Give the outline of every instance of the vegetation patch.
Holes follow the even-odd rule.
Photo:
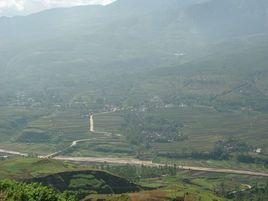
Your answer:
[[[51,186],[55,189],[61,192],[67,191],[68,192],[75,195],[77,194],[79,198],[83,198],[90,194],[94,194],[98,193],[103,194],[119,194],[123,193],[140,191],[141,187],[121,177],[113,175],[109,173],[104,171],[85,170],[83,171],[73,171],[65,172],[49,175],[44,177],[40,177],[34,178],[26,181],[29,182],[36,182],[46,186]]]
[[[47,132],[43,130],[37,129],[27,129],[23,130],[22,134],[18,136],[16,141],[26,143],[47,143],[49,142],[51,138],[49,134],[47,134]]]
[[[40,201],[77,201],[77,199],[73,196],[71,196],[67,193],[59,193],[49,187],[46,187],[36,183],[29,184],[17,182],[9,180],[1,180],[0,183],[0,200],[3,201],[31,201],[29,200],[35,201],[39,200]]]

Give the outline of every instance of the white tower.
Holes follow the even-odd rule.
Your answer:
[[[94,132],[94,124],[93,117],[93,113],[89,113],[89,128],[90,132]]]

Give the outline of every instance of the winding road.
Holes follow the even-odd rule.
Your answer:
[[[54,159],[59,160],[68,161],[79,162],[100,163],[121,164],[141,165],[149,167],[163,167],[167,166],[170,167],[174,167],[174,165],[169,165],[157,163],[153,163],[152,161],[143,161],[138,159],[130,158],[120,158],[90,157],[79,157],[57,156],[59,157],[54,157]],[[259,172],[244,170],[227,169],[219,168],[198,167],[188,166],[177,166],[177,169],[184,170],[198,171],[209,172],[219,173],[234,174],[248,175],[255,176],[259,176],[268,177],[268,173]]]

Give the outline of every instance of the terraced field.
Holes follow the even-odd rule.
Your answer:
[[[73,152],[69,153],[73,156],[122,156],[132,155],[136,153],[126,140],[124,135],[122,135],[121,131],[121,127],[123,119],[120,112],[108,112],[106,113],[101,113],[94,115],[94,126],[95,132],[91,132],[89,136],[90,141],[83,143],[73,150]]]
[[[187,107],[183,108],[160,109],[158,112],[153,112],[149,115],[160,116],[164,118],[174,120],[183,123],[184,126],[182,130],[182,134],[189,136],[188,140],[182,142],[164,143],[159,143],[153,144],[153,149],[157,151],[174,151],[185,152],[194,150],[199,151],[207,151],[213,148],[215,142],[232,137],[236,138],[255,147],[259,147],[262,148],[264,153],[268,153],[267,147],[268,141],[266,137],[268,128],[268,115],[250,111],[224,112],[216,112],[213,108],[205,107]]]
[[[123,120],[123,119],[120,112],[109,112],[105,113],[102,113],[94,115],[94,122],[95,130],[98,131],[104,131],[114,133],[120,133]]]
[[[98,132],[89,132],[88,116],[80,113],[75,109],[64,111],[55,111],[52,113],[42,113],[37,110],[31,110],[25,107],[1,107],[1,114],[0,118],[1,130],[1,138],[0,145],[2,149],[18,151],[36,154],[47,154],[64,148],[70,145],[72,141],[83,139],[92,139],[92,141],[81,146],[79,151],[85,155],[89,154],[88,146],[92,152],[96,152],[100,151],[102,153],[109,147],[117,147],[117,145],[127,148],[128,146],[125,141],[125,139],[120,133],[122,121],[120,112],[108,113],[102,113],[94,115],[95,128]]]
[[[63,112],[59,111],[52,114],[48,116],[45,116],[34,121],[27,125],[27,129],[31,130],[32,129],[39,129],[47,132],[53,140],[51,140],[55,142],[64,141],[70,141],[85,138],[89,136],[88,119],[86,118],[88,117],[81,114],[76,111],[65,111]]]
[[[89,132],[88,123],[88,117],[74,110],[62,111],[56,111],[51,114],[40,116],[37,115],[15,130],[10,141],[4,143],[0,143],[1,148],[3,149],[43,155],[52,153],[67,148],[74,140],[87,139],[91,140],[79,144],[63,154],[70,156],[107,157],[136,157],[138,153],[142,155],[143,159],[154,160],[157,153],[186,153],[194,151],[200,151],[205,152],[211,150],[217,141],[234,137],[240,141],[248,144],[253,147],[262,149],[263,158],[267,152],[267,148],[268,140],[265,136],[268,129],[268,118],[267,114],[250,111],[222,112],[218,112],[212,108],[208,107],[194,106],[196,107],[170,108],[163,108],[153,112],[146,112],[146,115],[154,116],[172,120],[183,124],[182,134],[188,136],[188,140],[163,143],[151,143],[149,149],[140,148],[136,145],[129,144],[121,129],[122,128],[123,118],[120,112],[99,113],[94,115],[94,127],[96,132]],[[243,168],[244,164],[236,163],[229,161],[211,161],[198,160],[194,161],[185,159],[179,159],[178,164],[193,165],[204,167],[227,167],[231,168],[234,166]],[[21,108],[13,111],[9,108],[5,108],[6,113],[1,114],[9,115],[8,117],[2,116],[2,122],[7,118],[13,115],[14,121],[18,118],[20,114],[26,111]],[[267,170],[263,165],[247,164],[246,168],[264,171]],[[46,143],[38,141],[34,142],[34,135],[41,135],[47,137]],[[173,163],[177,163],[176,161],[158,157],[155,162],[163,162],[168,161]]]
[[[28,125],[26,124],[34,119],[39,117],[45,114],[46,112],[40,109],[27,108],[23,106],[0,106],[0,112],[1,110],[0,117],[0,127],[1,141],[13,140],[16,136],[21,130],[22,129],[27,126]]]

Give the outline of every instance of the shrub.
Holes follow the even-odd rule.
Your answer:
[[[71,196],[70,196],[66,193],[58,193],[51,188],[50,187],[46,187],[36,183],[28,184],[13,181],[9,180],[2,180],[4,181],[0,181],[0,190],[1,200],[5,201],[76,201],[75,197]]]

